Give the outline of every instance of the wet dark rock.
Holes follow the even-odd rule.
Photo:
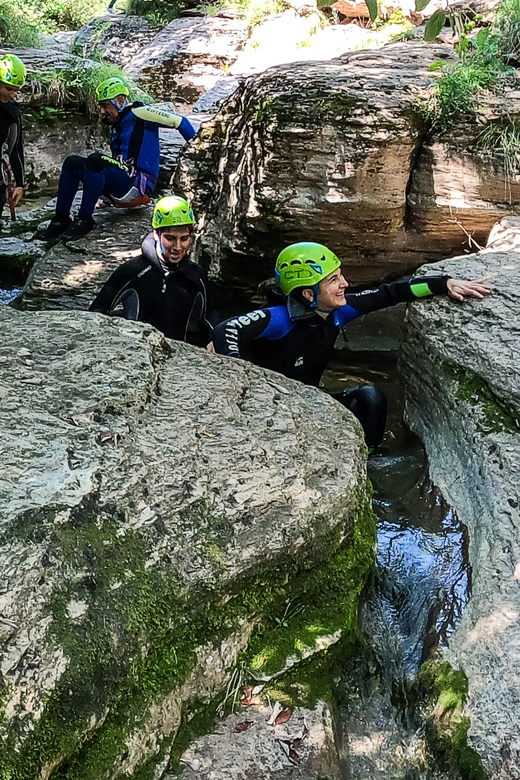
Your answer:
[[[402,374],[407,392],[407,417],[426,445],[432,478],[468,529],[472,585],[470,600],[461,624],[452,637],[447,658],[455,668],[462,668],[469,680],[469,696],[464,708],[472,723],[468,735],[469,745],[476,749],[491,777],[517,778],[520,761],[519,725],[520,719],[520,601],[518,584],[520,569],[518,472],[520,468],[520,388],[518,311],[520,304],[520,273],[517,257],[520,245],[520,223],[518,217],[508,217],[492,231],[488,248],[481,252],[426,268],[424,272],[449,273],[465,279],[488,276],[495,292],[487,299],[458,305],[442,298],[410,307],[403,346]]]

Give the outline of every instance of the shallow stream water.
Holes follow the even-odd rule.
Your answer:
[[[348,768],[345,775],[351,780],[400,780],[406,778],[440,780],[444,776],[431,766],[423,740],[423,725],[415,701],[414,680],[422,662],[438,654],[457,625],[467,601],[470,584],[465,528],[429,480],[427,459],[420,440],[408,430],[403,421],[403,395],[398,375],[396,354],[384,352],[354,352],[340,351],[324,377],[325,386],[333,391],[363,382],[374,382],[385,392],[389,400],[389,415],[387,431],[382,446],[369,458],[368,469],[374,491],[373,504],[378,522],[378,546],[376,570],[366,593],[361,612],[361,627],[368,644],[362,655],[348,661],[338,686],[339,720]]]

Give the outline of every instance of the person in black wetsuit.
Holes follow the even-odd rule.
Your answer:
[[[24,159],[21,118],[21,112],[15,98],[20,88],[24,85],[26,69],[20,59],[13,54],[0,55],[0,219],[7,199],[9,177],[12,190],[12,206],[16,206],[21,201],[24,191]]]
[[[323,245],[311,242],[304,242],[289,246],[279,254],[276,264],[275,273],[282,292],[286,297],[283,304],[231,318],[219,324],[213,332],[213,348],[219,354],[248,358],[254,363],[310,385],[319,386],[321,377],[331,358],[335,341],[341,327],[358,317],[378,309],[428,296],[447,294],[453,299],[462,301],[466,297],[482,298],[492,291],[483,281],[458,281],[446,276],[431,276],[385,284],[376,289],[352,294],[346,293],[348,285],[341,272],[341,264],[336,255]],[[381,443],[385,429],[387,404],[385,395],[375,387],[367,385],[346,390],[333,396],[357,416],[364,429],[367,446],[372,449]]]
[[[159,200],[155,206],[152,221],[153,231],[143,241],[141,255],[124,263],[113,272],[91,305],[89,311],[110,314],[120,307],[125,318],[151,324],[167,337],[203,346],[211,340],[213,327],[217,321],[217,316],[208,301],[206,274],[200,266],[190,261],[188,255],[195,218],[188,202],[182,197],[168,196]]]
[[[88,234],[96,225],[93,214],[98,199],[103,195],[108,197],[116,206],[129,208],[148,203],[156,185],[160,164],[159,127],[175,127],[186,141],[195,136],[195,130],[187,118],[172,112],[137,102],[130,102],[130,90],[120,78],[112,77],[102,82],[96,89],[96,98],[103,123],[111,127],[110,146],[112,156],[97,152],[86,157],[71,155],[65,159],[60,175],[55,215],[47,227],[38,231],[34,237],[48,241],[61,237],[66,241],[75,241]],[[72,222],[70,214],[75,195],[82,182],[83,186],[82,201],[77,215]]]

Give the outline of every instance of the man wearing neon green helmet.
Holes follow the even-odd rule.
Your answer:
[[[61,237],[67,241],[75,241],[89,233],[95,226],[93,214],[97,202],[101,195],[107,196],[115,206],[130,208],[148,203],[155,188],[159,171],[160,144],[159,139],[160,126],[177,128],[186,142],[195,135],[195,131],[188,119],[172,112],[145,105],[139,102],[130,102],[130,91],[125,82],[115,76],[102,82],[95,90],[102,122],[111,128],[110,144],[112,156],[96,152],[87,157],[72,155],[65,159],[60,176],[56,209],[56,213],[47,227],[36,234],[37,238],[49,241]],[[70,216],[71,208],[79,185],[83,183],[83,193],[79,212],[73,222]]]
[[[121,307],[125,318],[149,323],[169,337],[203,346],[211,340],[212,330],[217,318],[208,300],[206,275],[201,267],[190,261],[188,256],[195,219],[190,205],[183,197],[168,196],[160,199],[155,205],[152,223],[153,231],[143,241],[141,255],[126,262],[114,271],[90,306],[91,311],[109,315]]]
[[[14,209],[23,197],[24,187],[24,159],[21,117],[20,109],[15,99],[19,90],[25,84],[25,66],[19,58],[11,54],[0,54],[0,206],[0,218],[8,196],[9,196],[12,217],[14,217]]]
[[[229,319],[216,327],[213,336],[214,350],[220,354],[247,358],[259,365],[311,385],[319,386],[322,375],[331,357],[339,329],[356,318],[376,310],[425,297],[446,294],[455,300],[463,301],[467,296],[481,299],[491,291],[484,281],[458,281],[445,276],[426,277],[384,284],[377,289],[347,294],[348,283],[342,275],[340,259],[325,246],[312,242],[303,242],[284,248],[276,262],[275,275],[285,299],[282,304]],[[377,388],[367,385],[345,391],[334,396],[355,414],[362,423],[368,448],[376,447],[383,438],[386,419],[386,398]]]

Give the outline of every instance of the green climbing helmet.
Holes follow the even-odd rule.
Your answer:
[[[128,87],[122,79],[115,77],[111,77],[100,83],[96,90],[96,99],[98,103],[105,100],[112,100],[120,95],[124,95],[128,97],[130,94]]]
[[[285,295],[289,295],[294,289],[305,287],[313,287],[342,265],[340,260],[333,252],[323,245],[312,242],[301,242],[286,247],[278,256],[275,268],[275,275],[282,291]]]
[[[24,64],[17,56],[9,54],[0,55],[0,82],[1,82],[13,87],[20,88],[24,86],[25,82],[26,69]]]
[[[195,217],[190,205],[186,199],[178,196],[166,196],[157,201],[154,208],[152,223],[153,228],[157,230],[161,230],[167,227],[176,226],[191,225],[195,225]]]

